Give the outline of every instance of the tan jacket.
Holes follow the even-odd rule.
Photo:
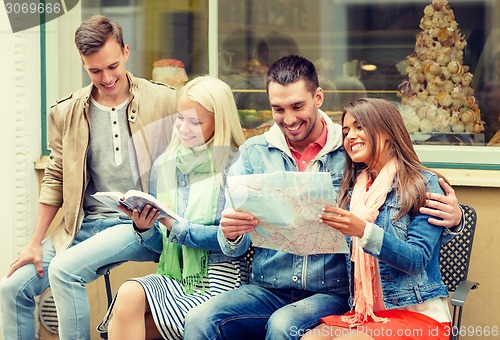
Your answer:
[[[57,252],[70,247],[83,220],[83,196],[89,180],[86,170],[86,159],[90,136],[89,104],[93,85],[90,85],[57,102],[52,108],[48,120],[49,147],[51,151],[41,187],[39,202],[50,205],[60,207],[64,204],[64,214],[63,218],[52,235],[52,241]],[[130,153],[134,150],[138,168],[131,171],[139,176],[143,191],[148,191],[150,169],[154,161],[165,149],[171,137],[172,125],[175,119],[176,105],[176,95],[175,90],[165,85],[148,81],[141,78],[136,78],[128,72],[127,76],[130,84],[130,102],[127,109],[128,119],[131,136]]]

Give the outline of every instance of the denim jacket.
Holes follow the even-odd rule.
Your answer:
[[[209,251],[209,264],[219,263],[220,262],[234,260],[234,257],[223,254],[220,246],[217,240],[217,232],[222,210],[223,210],[225,202],[224,190],[221,188],[217,202],[216,219],[213,225],[206,225],[196,224],[185,218],[174,222],[168,236],[169,241],[181,245],[198,248],[202,248]],[[177,171],[177,185],[178,195],[177,214],[183,217],[186,209],[190,193],[188,176]],[[140,242],[154,251],[160,253],[162,249],[162,243],[161,241],[162,235],[157,221],[155,227],[141,233],[136,233]],[[154,162],[151,172],[150,179],[150,194],[156,197],[157,191],[158,176],[162,175],[161,163],[163,164],[165,153]]]
[[[250,283],[270,288],[294,289],[341,294],[349,294],[349,289],[345,254],[329,254],[301,256],[274,250],[256,247],[253,259]],[[240,148],[240,157],[230,168],[228,176],[235,175],[253,174],[277,171],[298,171],[297,165],[290,152],[283,134],[275,123],[267,133],[249,139]],[[340,126],[332,122],[324,113],[320,112],[321,116],[326,120],[328,130],[327,143],[324,148],[309,165],[306,171],[317,171],[330,172],[334,186],[337,192],[345,162],[341,146],[342,140]],[[218,238],[224,253],[233,256],[238,256],[244,254],[251,242],[249,234],[245,234],[238,242],[231,242],[224,237],[223,233],[219,230]],[[332,197],[333,203],[337,197]]]
[[[432,225],[426,220],[431,216],[418,213],[414,216],[408,214],[397,220],[391,220],[400,210],[399,198],[395,191],[395,181],[387,196],[385,203],[379,210],[379,214],[374,224],[370,235],[364,248],[365,252],[374,256],[379,260],[380,279],[383,292],[383,300],[386,309],[396,308],[421,303],[431,299],[448,296],[447,286],[442,281],[439,262],[439,251],[444,235],[442,227]],[[427,181],[427,191],[442,194],[443,192],[438,182],[438,176],[429,172],[423,172],[424,177]]]

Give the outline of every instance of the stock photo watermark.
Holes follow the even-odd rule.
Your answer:
[[[21,0],[4,0],[4,4],[13,34],[30,28],[36,27],[59,17],[71,10],[78,4],[79,0],[43,0],[39,1]]]
[[[302,329],[292,326],[289,333],[292,336],[302,336],[308,332],[308,335],[316,336],[329,337],[333,338],[343,336],[355,336],[361,333],[366,334],[372,337],[393,337],[396,339],[402,337],[409,337],[426,339],[438,337],[440,332],[444,332],[444,336],[467,336],[475,338],[492,336],[496,338],[499,334],[499,326],[464,326],[458,327],[446,326],[441,330],[437,327],[430,326],[426,329],[413,329],[409,328],[403,329],[394,329],[385,327],[375,328],[366,328],[362,326],[355,327],[350,329],[346,328],[327,327],[323,328],[307,329]]]

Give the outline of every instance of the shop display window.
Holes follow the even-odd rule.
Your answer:
[[[229,84],[233,90],[247,136],[263,133],[273,122],[265,90],[265,73],[272,62],[287,54],[300,54],[315,62],[320,78],[320,85],[326,93],[322,108],[335,122],[340,119],[343,103],[358,97],[369,96],[390,99],[401,111],[420,157],[427,165],[440,167],[488,169],[500,169],[500,110],[495,100],[500,96],[500,28],[499,24],[500,2],[493,0],[334,0],[219,0],[177,1],[130,0],[126,2],[81,0],[82,18],[99,12],[121,21],[132,52],[129,67],[136,76],[151,78],[155,61],[169,59],[181,60],[188,78],[207,73],[218,76]]]

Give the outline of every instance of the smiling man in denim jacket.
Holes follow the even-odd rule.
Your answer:
[[[185,339],[298,339],[308,330],[318,325],[321,317],[333,314],[342,314],[348,310],[349,284],[346,266],[346,254],[332,254],[300,256],[263,248],[255,248],[249,284],[232,291],[223,293],[190,311],[185,322]],[[317,171],[330,172],[334,186],[338,187],[345,162],[342,150],[342,128],[319,109],[324,99],[323,91],[319,86],[316,69],[310,61],[300,56],[286,56],[275,62],[267,72],[266,85],[275,123],[267,133],[250,139],[240,147],[240,158],[230,169],[228,176],[283,171]],[[227,209],[222,214],[219,242],[226,255],[236,256],[244,254],[251,242],[249,234],[258,225],[258,221],[249,213]],[[447,185],[444,189],[447,196],[432,194],[427,207],[423,212],[437,217],[430,222],[449,228],[460,223],[461,212],[452,188]]]

